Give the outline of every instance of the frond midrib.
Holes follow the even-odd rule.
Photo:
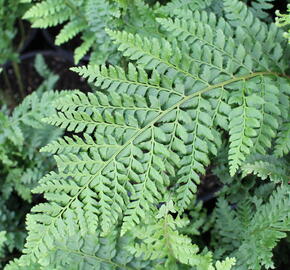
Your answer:
[[[80,251],[70,249],[61,247],[57,247],[54,249],[59,250],[61,250],[68,253],[74,253],[80,256],[84,257],[88,257],[96,260],[100,262],[101,263],[105,263],[111,265],[112,265],[121,269],[134,270],[141,270],[126,265],[122,265],[118,263],[111,261],[113,260],[103,258],[98,256],[94,255],[87,254]]]

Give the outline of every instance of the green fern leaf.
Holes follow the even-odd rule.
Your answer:
[[[270,180],[276,183],[283,183],[287,184],[290,180],[289,175],[289,170],[287,170],[287,162],[284,161],[286,160],[277,159],[271,156],[264,156],[258,155],[248,159],[246,163],[242,165],[241,169],[243,173],[242,177],[244,177],[249,174],[253,174],[258,176],[259,177],[263,180],[270,178]]]
[[[176,213],[172,201],[162,205],[156,217],[151,217],[150,221],[145,225],[136,227],[133,235],[142,241],[129,247],[131,253],[138,257],[142,256],[146,259],[156,260],[157,259],[164,259],[163,265],[161,269],[173,269],[177,267],[178,262],[185,265],[194,266],[199,270],[204,270],[209,269],[214,270],[211,260],[211,253],[204,254],[197,254],[198,250],[197,246],[192,244],[190,238],[177,232],[177,231],[188,223],[185,219],[178,218],[174,219],[170,213],[171,212]],[[216,262],[216,269],[231,269],[236,260],[227,258],[225,262]]]
[[[231,176],[234,175],[241,164],[250,153],[251,149],[254,145],[253,138],[257,137],[257,129],[260,128],[260,124],[262,117],[260,110],[261,106],[264,101],[260,98],[254,94],[250,95],[247,95],[250,91],[246,82],[240,85],[242,91],[233,92],[233,93],[229,100],[229,103],[237,105],[231,112],[229,116],[230,120],[229,128],[230,138],[229,163]]]
[[[60,32],[57,36],[55,42],[56,45],[60,45],[66,42],[74,37],[85,29],[87,25],[86,24],[83,20],[79,19],[79,20],[72,21],[68,23],[62,28]]]
[[[72,13],[71,9],[67,9],[65,4],[61,4],[56,0],[48,0],[37,3],[28,10],[23,17],[24,19],[28,19],[32,20],[32,26],[34,27],[45,28],[57,25],[62,23],[69,19]]]
[[[289,122],[287,123],[283,123],[283,128],[282,126],[280,133],[279,131],[277,142],[276,140],[275,150],[274,154],[278,157],[281,157],[288,154],[290,151],[290,124]]]
[[[160,24],[173,35],[164,34],[163,38],[143,37],[138,34],[108,30],[109,34],[123,54],[136,63],[124,68],[109,66],[98,66],[78,67],[73,69],[103,91],[86,95],[76,90],[55,103],[57,113],[53,116],[45,119],[46,122],[65,129],[71,134],[48,145],[42,150],[54,153],[58,168],[58,174],[50,173],[34,192],[43,193],[48,202],[34,207],[28,218],[29,237],[26,246],[25,253],[35,262],[51,253],[55,252],[56,243],[62,241],[62,235],[66,230],[69,236],[80,233],[80,238],[99,230],[102,236],[106,236],[119,225],[123,235],[156,214],[159,205],[167,200],[169,191],[178,213],[182,214],[195,198],[197,184],[209,165],[213,155],[217,155],[221,142],[221,134],[229,132],[229,148],[230,174],[234,175],[252,151],[256,142],[257,149],[268,150],[269,146],[261,139],[265,126],[270,125],[275,135],[279,126],[269,124],[263,116],[264,112],[273,115],[280,126],[284,119],[285,107],[281,97],[286,95],[280,88],[282,75],[263,68],[268,59],[263,53],[255,57],[255,49],[240,37],[241,31],[222,20],[217,20],[215,15],[196,12],[193,22],[177,18],[159,19]],[[272,108],[269,104],[268,89],[261,93],[258,89],[265,86],[262,82],[270,82],[274,89],[270,96],[275,98]],[[189,264],[191,259],[181,253],[175,257]],[[276,59],[280,65],[284,50]],[[275,136],[269,134],[269,140]],[[267,52],[275,54],[275,50]]]
[[[74,1],[68,0],[61,2],[54,0],[43,0],[36,3],[25,13],[24,18],[32,22],[32,27],[44,28],[64,24],[55,40],[56,45],[60,45],[70,40],[79,34],[81,35],[82,44],[75,49],[74,56],[75,62],[77,63],[88,53],[90,49],[97,50],[98,52],[98,63],[104,63],[114,51],[114,46],[110,46],[109,38],[104,30],[107,25],[111,26],[119,24],[114,20],[121,16],[119,11],[121,4],[113,4],[108,1],[92,0],[88,0]],[[97,58],[94,57],[95,61]]]
[[[229,22],[232,26],[236,27],[238,35],[238,39],[248,45],[247,47],[253,46],[253,52],[252,57],[255,59],[263,54],[263,58],[260,64],[264,70],[274,69],[278,72],[284,73],[287,67],[287,63],[282,59],[281,60],[283,50],[281,46],[281,42],[283,45],[283,40],[282,32],[273,24],[267,25],[263,23],[257,18],[253,14],[247,7],[245,4],[240,1],[236,0],[233,1],[229,0],[224,0],[224,9],[226,13],[226,16]],[[271,33],[270,37],[268,34],[269,30]]]
[[[289,205],[290,201],[289,190],[286,186],[278,189],[270,198],[268,204],[261,206],[249,224],[245,237],[247,240],[242,243],[236,254],[238,254],[238,269],[252,269],[257,270],[261,269],[261,266],[265,266],[266,269],[275,267],[272,260],[272,250],[280,239],[286,237],[285,231],[289,230],[290,223],[289,212]]]
[[[150,262],[143,259],[134,258],[126,249],[134,240],[132,237],[128,236],[121,237],[114,232],[105,238],[100,237],[97,233],[88,234],[81,238],[76,234],[73,235],[66,232],[62,232],[59,239],[55,247],[46,257],[42,257],[39,262],[43,267],[35,269],[47,269],[52,270],[57,269],[61,266],[62,269],[69,268],[70,270],[89,269],[124,269],[128,270],[147,269],[152,269],[152,265],[150,268]],[[6,268],[9,270],[19,270],[34,269],[33,267],[39,265],[31,262],[31,257],[27,256],[22,256],[20,260]],[[48,238],[47,241],[51,241]]]
[[[289,202],[290,198],[288,185],[277,188],[264,203],[261,199],[254,196],[248,196],[244,198],[236,204],[231,204],[221,197],[218,202],[218,206],[215,213],[216,223],[213,232],[213,238],[220,239],[214,244],[217,248],[216,255],[221,256],[227,255],[237,258],[236,269],[242,270],[251,269],[255,270],[274,268],[274,265],[272,260],[273,250],[279,240],[287,236],[286,232],[289,230]]]
[[[232,269],[232,268],[234,265],[236,261],[234,258],[227,258],[223,261],[221,262],[217,261],[219,262],[216,262],[215,268],[216,266],[216,270],[228,270]]]
[[[260,110],[262,113],[262,122],[260,128],[258,129],[258,133],[254,143],[252,152],[257,152],[265,155],[267,151],[272,145],[271,140],[277,135],[276,132],[279,126],[280,117],[281,113],[279,99],[279,89],[272,84],[272,80],[267,78],[261,78],[262,81],[259,84],[261,85],[261,89],[257,94],[265,101],[261,106]]]
[[[257,0],[252,3],[252,9],[254,10],[254,14],[261,19],[265,19],[269,17],[269,14],[265,11],[271,10],[273,7],[272,1],[273,2],[275,1],[271,0]]]
[[[180,14],[183,14],[183,11],[188,10],[192,10],[192,11],[201,9],[205,9],[212,1],[213,0],[200,1],[202,0],[172,0],[164,6],[162,6],[158,9],[158,13],[160,13],[165,16],[172,15],[180,16]]]

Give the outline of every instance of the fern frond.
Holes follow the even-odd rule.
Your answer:
[[[268,149],[271,148],[272,143],[271,142],[276,135],[279,124],[281,112],[280,107],[279,96],[280,92],[278,88],[273,84],[272,79],[262,77],[259,83],[260,87],[261,87],[257,93],[264,101],[261,105],[260,110],[262,114],[261,125],[258,130],[258,133],[254,143],[252,152],[257,152],[265,155]]]
[[[23,17],[25,19],[29,19],[32,21],[32,25],[33,27],[44,28],[55,26],[64,22],[69,19],[72,13],[72,10],[67,8],[65,4],[60,4],[59,1],[55,0],[47,0],[37,3],[28,10]]]
[[[127,9],[127,15],[129,18],[130,23],[125,26],[126,31],[130,32],[131,33],[138,33],[143,35],[144,36],[154,36],[158,37],[161,33],[159,25],[156,21],[156,15],[155,13],[159,11],[160,5],[158,2],[153,6],[150,5],[143,0],[134,0],[132,4],[130,2],[130,4]]]
[[[39,269],[47,269],[51,270],[59,268],[60,264],[62,269],[70,268],[70,270],[89,269],[126,269],[124,270],[150,269],[151,262],[143,259],[135,258],[127,251],[127,247],[135,239],[129,236],[120,237],[117,233],[113,232],[105,238],[100,237],[96,232],[82,236],[73,233],[73,231],[68,232],[62,232],[59,236],[59,240],[53,250],[50,251],[46,256],[41,258],[41,265],[44,265]],[[34,264],[31,257],[26,255],[20,258],[23,260],[16,263],[21,267],[15,269],[31,269],[26,267]]]
[[[86,54],[91,49],[98,50],[98,63],[104,63],[108,58],[108,56],[114,52],[114,46],[109,46],[109,38],[104,30],[107,25],[111,27],[117,24],[114,19],[118,17],[119,10],[120,6],[117,3],[113,4],[108,1],[92,0],[88,0],[74,1],[68,0],[61,2],[53,0],[43,0],[36,3],[25,13],[24,18],[31,21],[33,27],[45,28],[62,24],[64,24],[55,40],[56,45],[60,45],[70,40],[79,34],[81,34],[82,44],[75,49],[74,56],[75,62],[78,63]]]
[[[55,42],[56,45],[60,45],[68,41],[74,37],[85,29],[86,29],[86,23],[81,19],[77,19],[79,20],[72,21],[68,23],[62,28],[60,32],[57,36]]]
[[[230,162],[230,174],[234,175],[251,152],[254,145],[258,140],[259,149],[268,149],[261,136],[263,127],[270,125],[263,117],[263,112],[272,115],[281,125],[283,112],[281,96],[275,91],[268,96],[269,89],[260,94],[259,88],[264,86],[262,82],[269,82],[280,91],[280,74],[264,69],[259,63],[264,63],[268,57],[261,54],[255,59],[253,49],[237,37],[238,30],[213,15],[205,15],[195,12],[195,18],[201,18],[201,23],[194,22],[187,27],[187,19],[159,19],[165,29],[174,33],[171,37],[166,34],[161,38],[143,37],[138,34],[108,30],[108,33],[119,47],[120,51],[131,60],[136,61],[136,65],[130,64],[125,69],[111,66],[98,66],[80,67],[72,69],[104,91],[86,95],[77,91],[65,96],[55,103],[57,111],[55,115],[46,119],[47,122],[66,129],[71,135],[52,143],[42,150],[55,153],[59,173],[49,175],[34,192],[43,193],[48,202],[34,207],[28,219],[29,236],[25,251],[34,261],[53,251],[63,232],[68,231],[72,234],[79,232],[84,236],[95,231],[101,231],[101,235],[105,236],[119,224],[123,234],[130,231],[151,216],[155,216],[159,205],[166,201],[169,191],[179,215],[181,215],[195,197],[197,184],[209,165],[212,155],[216,155],[221,144],[221,134],[228,131],[230,136],[228,158]],[[275,97],[273,109],[269,104],[270,96]],[[271,125],[274,134],[278,127]]]
[[[109,2],[105,1],[93,0],[88,0],[86,4],[85,13],[87,18],[88,24],[92,31],[99,37],[102,35],[106,35],[104,31],[103,31],[105,28],[107,24],[110,7]]]
[[[274,151],[274,155],[278,157],[282,157],[288,154],[290,150],[290,142],[289,138],[290,138],[289,134],[290,130],[290,122],[289,118],[290,112],[289,110],[290,106],[290,86],[288,81],[286,80],[281,80],[280,78],[279,82],[279,86],[282,91],[280,91],[279,99],[280,105],[279,107],[281,112],[282,120],[280,120],[279,132],[277,138],[275,142]]]
[[[39,263],[31,264],[24,266],[20,265],[20,263],[21,263],[19,259],[15,259],[15,260],[8,262],[10,263],[6,265],[4,269],[7,270],[38,270],[42,269],[39,267],[42,267],[38,264]],[[54,269],[48,268],[46,269],[48,270],[52,270]]]
[[[136,244],[129,249],[131,253],[138,257],[142,256],[146,259],[152,260],[165,258],[164,266],[169,268],[171,264],[174,264],[174,259],[183,264],[193,266],[197,266],[201,268],[207,269],[211,262],[211,258],[210,254],[205,255],[205,256],[197,254],[198,250],[197,246],[192,244],[190,238],[178,233],[177,228],[178,221],[176,222],[171,215],[168,215],[153,224],[139,228],[135,228],[134,233],[135,236],[143,242]]]
[[[236,261],[234,258],[226,258],[223,262],[217,261],[215,265],[216,269],[217,270],[228,270],[233,269],[231,268],[235,265]]]
[[[128,67],[128,71],[126,74],[125,70],[117,66],[109,66],[109,68],[102,66],[90,66],[86,67],[72,68],[72,70],[76,72],[81,76],[88,79],[88,82],[92,83],[96,86],[102,89],[106,89],[118,92],[124,93],[143,96],[149,94],[156,95],[160,92],[166,95],[166,92],[175,94],[177,99],[179,95],[182,96],[184,91],[180,85],[174,85],[174,81],[170,77],[163,74],[159,74],[157,70],[153,70],[151,76],[148,75],[144,68],[137,66],[136,68],[133,64],[129,63]],[[129,101],[131,99],[128,97]]]
[[[176,15],[174,16],[179,16],[184,13],[184,11],[190,10],[193,11],[197,10],[204,9],[208,6],[209,6],[212,1],[213,0],[207,0],[203,1],[199,0],[172,0],[164,6],[162,6],[156,11],[161,14],[165,16],[171,16]]]
[[[251,72],[253,65],[252,59],[248,56],[244,46],[241,45],[237,48],[235,48],[235,42],[232,37],[234,33],[229,24],[227,24],[222,18],[218,21],[214,14],[207,15],[205,12],[200,13],[195,11],[189,18],[171,20],[173,19],[157,19],[157,21],[163,25],[167,29],[172,32],[172,35],[181,41],[186,41],[189,46],[190,57],[189,61],[193,62],[199,62],[207,66],[214,72],[217,70],[230,78],[232,75],[231,71],[237,71],[235,68],[239,67],[241,74],[244,72]],[[203,47],[206,53],[200,53]],[[257,64],[259,60],[255,60]],[[229,35],[228,39],[225,37]]]
[[[111,42],[109,37],[105,31],[105,28],[109,26],[109,27],[113,28],[115,24],[114,19],[117,19],[120,15],[119,7],[124,5],[121,2],[116,5],[111,5],[109,1],[91,0],[87,0],[85,7],[85,14],[87,22],[88,27],[86,28],[91,31],[88,33],[84,33],[82,37],[84,43],[75,52],[75,61],[77,62],[84,56],[87,51],[91,48],[96,51],[91,54],[91,62],[99,64],[104,63],[107,59],[112,63],[111,59],[109,57],[113,58],[113,53],[115,50],[115,46],[112,46]],[[87,46],[91,43],[90,47]]]
[[[220,257],[227,253],[232,252],[236,248],[238,248],[241,242],[240,237],[242,230],[242,223],[236,216],[231,205],[229,205],[227,201],[223,198],[219,198],[217,202],[216,208],[214,213],[214,217],[216,220],[215,226],[213,232],[213,238],[216,238],[219,233],[220,235],[218,242],[219,244],[216,243],[215,248],[216,246],[216,253],[218,253]]]
[[[47,0],[40,3],[38,3],[34,6],[29,9],[24,16],[25,19],[36,16],[39,17],[50,15],[52,15],[56,13],[62,11],[60,10],[64,9],[64,5],[57,5],[57,1],[55,0]]]
[[[79,63],[79,61],[83,58],[93,45],[95,41],[95,37],[91,32],[83,37],[83,42],[79,47],[75,49],[74,54],[74,59],[75,63]]]
[[[290,151],[290,122],[283,123],[283,126],[281,127],[281,131],[279,132],[277,141],[276,142],[274,154],[278,157],[281,157],[288,154]]]
[[[3,127],[5,127],[2,132],[3,132],[5,137],[7,137],[10,141],[16,145],[22,145],[24,140],[23,128],[31,127],[35,129],[42,129],[44,126],[40,119],[44,117],[54,113],[54,109],[51,105],[52,101],[61,96],[61,95],[65,95],[65,91],[61,94],[51,91],[45,93],[41,95],[37,92],[35,92],[25,98],[21,104],[15,108],[10,118],[7,118],[7,123],[3,122]]]
[[[278,189],[272,194],[268,203],[261,206],[251,221],[245,233],[245,240],[234,254],[237,255],[238,262],[237,266],[244,270],[246,266],[248,269],[259,270],[263,266],[266,268],[275,268],[272,259],[272,250],[276,245],[279,240],[287,236],[285,232],[289,231],[290,222],[289,211],[289,205],[290,201],[289,190],[287,186],[283,187]]]
[[[275,190],[267,201],[263,203],[262,200],[255,197],[247,197],[235,205],[231,205],[223,199],[219,199],[218,206],[215,215],[217,221],[213,233],[213,238],[220,234],[219,240],[222,241],[222,245],[218,242],[215,244],[217,248],[217,255],[231,255],[237,259],[236,269],[244,270],[248,269],[259,270],[263,267],[267,269],[274,268],[272,257],[272,251],[279,240],[287,236],[286,232],[289,231],[289,225],[290,219],[288,210],[290,201],[289,188],[285,185]]]
[[[236,106],[230,113],[230,122],[229,126],[230,140],[229,161],[230,171],[231,177],[235,174],[238,168],[242,163],[245,159],[247,155],[249,155],[254,144],[253,140],[257,135],[257,128],[260,128],[260,124],[262,116],[260,108],[263,103],[263,99],[259,98],[255,95],[246,95],[251,91],[249,91],[247,82],[245,82],[241,85],[242,89],[239,91],[233,92],[233,93],[229,100],[229,104],[235,104]]]
[[[62,96],[68,92],[57,93],[59,92],[50,91],[45,93],[39,97],[37,92],[35,92],[26,98],[13,112],[12,117],[12,121],[22,122],[24,124],[32,127],[39,128],[41,124],[41,118],[54,112],[54,109],[50,105],[53,101]]]
[[[258,53],[257,55],[263,54],[263,59],[261,65],[268,70],[271,69],[272,71],[274,66],[276,71],[284,73],[287,68],[287,64],[282,58],[281,60],[283,50],[281,46],[281,42],[283,45],[282,32],[274,24],[270,24],[269,26],[262,22],[256,17],[252,13],[245,4],[238,0],[230,1],[232,0],[224,0],[224,9],[226,13],[226,16],[230,24],[236,28],[238,33],[238,37],[240,41],[246,43],[249,47],[254,44],[253,48],[254,52]],[[270,31],[271,35],[267,35]],[[253,53],[253,57],[255,57],[255,53]]]
[[[251,7],[253,11],[253,12],[258,18],[263,19],[267,19],[269,16],[270,15],[266,12],[273,8],[273,4],[274,0],[256,0],[251,3]]]
[[[211,128],[213,124],[212,121],[212,116],[206,111],[211,107],[210,103],[200,95],[195,99],[193,99],[187,108],[193,120],[187,130],[184,129],[183,133],[177,134],[185,143],[187,147],[186,151],[184,151],[183,156],[180,161],[181,168],[177,171],[178,183],[180,186],[177,190],[177,202],[180,209],[184,209],[188,206],[196,191],[196,184],[200,183],[199,175],[205,174],[205,166],[209,165],[210,162],[208,157],[211,150],[215,149],[220,146],[217,145],[218,141],[214,137]],[[182,125],[177,125],[177,132]],[[182,113],[180,118],[183,119]],[[185,122],[189,123],[191,122],[187,121]]]
[[[178,230],[187,224],[187,221],[179,218],[174,219],[170,213],[171,212],[175,212],[172,201],[162,205],[157,216],[152,218],[146,225],[136,227],[133,233],[141,242],[130,246],[129,250],[133,254],[138,257],[142,256],[146,259],[154,260],[159,259],[165,260],[161,269],[170,269],[178,266],[178,262],[185,265],[194,266],[199,270],[206,269],[215,269],[212,264],[211,259],[211,253],[203,254],[197,254],[199,250],[197,246],[192,244],[190,238],[179,233]],[[227,258],[225,262],[216,262],[216,269],[231,269],[236,260]]]
[[[263,180],[270,178],[270,180],[276,183],[283,183],[287,184],[290,180],[289,174],[289,170],[287,170],[287,162],[285,162],[285,160],[278,159],[272,156],[264,156],[258,155],[248,159],[246,163],[241,166],[241,169],[243,173],[242,177],[244,177],[249,174],[253,174],[258,176],[259,177]]]

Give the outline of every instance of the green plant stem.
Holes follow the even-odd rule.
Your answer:
[[[18,63],[14,61],[15,62],[12,62],[13,69],[16,76],[17,82],[20,92],[22,98],[24,98],[25,94],[24,91],[24,87],[22,81],[20,70]]]
[[[19,23],[18,21],[20,31],[21,39],[17,49],[17,51],[20,51],[23,46],[25,38],[25,32],[23,22],[20,18]]]
[[[12,93],[12,88],[7,74],[6,69],[3,69],[3,73],[4,79],[6,86],[11,93]]]

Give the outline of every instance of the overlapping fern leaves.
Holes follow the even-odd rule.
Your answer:
[[[25,214],[31,209],[31,203],[36,200],[32,195],[31,191],[37,184],[39,179],[55,167],[55,163],[47,153],[39,153],[39,149],[51,141],[62,135],[62,130],[45,124],[40,120],[44,117],[56,113],[52,105],[52,101],[62,96],[65,92],[59,93],[52,90],[59,77],[50,71],[45,63],[43,58],[38,55],[35,62],[35,67],[38,72],[44,79],[43,83],[32,94],[27,96],[20,104],[11,111],[5,106],[1,106],[0,111],[0,176],[1,180],[0,187],[0,214],[1,220],[0,225],[1,239],[5,240],[3,248],[0,253],[0,267],[3,269],[8,260],[16,250],[20,252],[23,248],[26,236],[25,225]]]
[[[173,16],[169,18],[160,18],[156,20],[165,29],[164,37],[157,38],[145,37],[124,32],[107,31],[125,57],[135,63],[124,68],[113,66],[89,66],[72,69],[104,91],[86,95],[76,90],[55,103],[57,114],[44,121],[63,128],[74,134],[58,140],[42,149],[54,153],[58,166],[58,173],[50,173],[33,192],[42,193],[49,202],[36,206],[27,220],[29,235],[26,245],[26,258],[47,265],[54,260],[47,254],[61,252],[57,243],[62,242],[64,231],[68,239],[78,233],[84,244],[88,244],[86,236],[99,231],[103,238],[120,225],[122,236],[151,216],[156,216],[160,204],[173,200],[177,213],[181,215],[195,197],[197,185],[214,155],[218,153],[222,140],[229,145],[229,172],[233,177],[250,154],[268,152],[277,133],[283,127],[289,99],[289,80],[285,74],[286,62],[281,44],[281,32],[273,25],[268,26],[257,19],[242,5],[242,10],[235,8],[236,1],[225,0],[225,13],[230,22],[217,18],[213,13],[188,11],[186,17]],[[83,248],[72,244],[79,255]],[[87,256],[83,265],[89,263],[91,256]],[[225,142],[224,133],[229,133],[229,140]],[[184,263],[183,258],[176,257],[179,262]],[[95,269],[88,266],[78,269]]]
[[[102,63],[107,60],[109,56],[114,50],[109,43],[109,38],[104,30],[109,24],[112,28],[115,23],[114,18],[118,18],[120,15],[119,7],[117,3],[110,3],[109,1],[91,0],[72,1],[70,0],[61,1],[53,0],[42,0],[44,1],[37,2],[25,13],[24,18],[31,21],[33,27],[46,28],[59,25],[64,23],[64,25],[56,37],[55,42],[56,45],[62,45],[78,35],[80,35],[82,42],[80,46],[75,49],[74,54],[75,63],[78,63],[92,48],[93,52],[90,59],[95,63]],[[20,0],[23,2],[35,2],[32,0]]]
[[[290,202],[289,189],[284,187],[280,187],[272,193],[269,200],[263,200],[256,196],[249,196],[240,201],[237,208],[232,205],[223,198],[219,198],[215,215],[217,219],[213,233],[213,238],[218,239],[218,245],[215,245],[216,249],[216,254],[222,255],[233,256],[237,257],[237,262],[236,269],[241,270],[250,269],[259,270],[262,266],[267,269],[274,268],[272,249],[276,246],[279,240],[286,237],[289,229],[289,204]]]
[[[191,243],[191,239],[187,236],[179,233],[178,229],[185,227],[189,223],[188,219],[178,217],[174,219],[172,215],[177,212],[176,211],[171,200],[169,202],[161,206],[156,217],[152,216],[144,224],[134,229],[133,233],[136,238],[135,243],[131,244],[129,247],[130,252],[136,256],[149,260],[154,260],[159,259],[163,262],[156,268],[160,270],[164,269],[178,269],[180,264],[192,266],[196,269],[200,270],[229,269],[235,264],[235,259],[226,258],[223,262],[217,261],[214,268],[212,261],[212,253],[202,254],[197,254],[199,250],[198,246]]]
[[[0,64],[1,66],[8,61],[18,61],[18,50],[23,49],[19,48],[23,45],[21,41],[20,44],[17,44],[19,47],[15,49],[15,44],[13,41],[17,33],[17,28],[15,28],[15,24],[16,24],[18,19],[22,17],[25,12],[29,7],[23,4],[22,5],[20,0],[16,0],[8,1],[0,0],[0,14],[1,18],[0,27],[0,37],[1,41],[0,48]]]

